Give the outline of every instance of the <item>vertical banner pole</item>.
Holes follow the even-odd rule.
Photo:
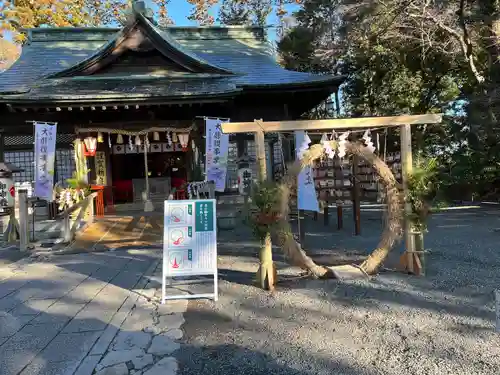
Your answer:
[[[152,202],[150,198],[149,175],[148,162],[148,156],[147,151],[149,143],[147,133],[144,137],[143,148],[144,146],[144,155],[145,177],[145,190],[144,205],[145,203],[144,210],[146,212],[150,212],[154,211],[154,207]]]
[[[18,191],[19,209],[19,223],[20,245],[20,251],[24,252],[28,250],[29,240],[29,235],[28,222],[29,218],[28,209],[28,191],[25,189],[21,189]]]
[[[213,299],[214,301],[218,301],[218,268],[217,245],[217,221],[216,208],[217,204],[215,199],[211,199],[214,205],[213,214],[212,219],[213,217],[213,222],[215,226],[214,231],[214,243],[215,241],[214,248],[212,254],[212,263],[214,266],[213,270],[214,272],[214,288]]]
[[[161,303],[164,304],[165,304],[166,291],[166,261],[165,250],[162,259],[162,294]]]

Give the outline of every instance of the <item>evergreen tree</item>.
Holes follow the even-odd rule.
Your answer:
[[[251,16],[248,7],[247,1],[243,0],[223,0],[219,12],[219,20],[222,24],[229,25],[243,25],[251,23]]]

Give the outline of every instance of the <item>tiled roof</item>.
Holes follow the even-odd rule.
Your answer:
[[[17,101],[28,100],[33,97],[41,101],[64,101],[69,99],[74,103],[80,100],[99,99],[103,100],[124,99],[141,99],[153,97],[161,98],[166,97],[196,97],[209,95],[214,96],[240,92],[238,88],[226,78],[176,79],[172,80],[164,78],[143,80],[143,79],[117,78],[109,80],[87,80],[61,79],[45,80],[33,87],[29,93],[13,95],[13,99]]]
[[[242,75],[234,81],[240,85],[272,85],[330,81],[335,80],[340,82],[340,77],[291,71],[283,68],[277,63],[270,43],[266,38],[263,28],[257,27],[252,28],[236,27],[220,27],[206,28],[174,27],[169,29],[169,33],[181,46],[213,64]]]
[[[28,91],[34,82],[46,76],[68,68],[88,57],[105,44],[116,32],[102,33],[96,34],[89,30],[83,30],[80,32],[71,29],[70,34],[75,34],[75,39],[69,38],[67,33],[53,32],[67,40],[56,40],[52,38],[43,39],[42,35],[37,35],[35,31],[33,40],[23,47],[20,58],[14,63],[12,67],[0,75],[0,92],[24,92]],[[45,30],[44,35],[54,36],[51,32]],[[87,40],[82,38],[82,36],[89,36]]]
[[[191,86],[187,82],[185,87],[202,87],[210,88],[208,93],[234,92],[237,88],[287,85],[324,84],[335,86],[341,83],[341,77],[312,74],[285,70],[277,64],[262,28],[228,27],[172,27],[160,30],[143,17],[142,26],[160,40],[160,44],[177,55],[202,67],[207,67],[216,73],[227,72],[227,78],[223,80],[210,80],[201,84],[199,80]],[[10,69],[0,75],[0,97],[8,96],[14,99],[25,98],[37,99],[51,95],[66,95],[79,96],[84,89],[85,95],[93,95],[102,83],[73,83],[69,80],[50,82],[49,76],[63,72],[95,56],[99,57],[98,50],[105,51],[120,32],[120,29],[86,28],[67,28],[49,29],[31,29],[28,43],[24,47],[20,58]],[[130,87],[138,95],[142,90],[146,96],[164,95],[172,92],[174,96],[190,90],[178,89],[180,82],[170,83],[167,78],[158,78],[158,82],[137,86],[137,82],[106,83],[113,95],[130,95]],[[163,85],[165,89],[159,89]]]

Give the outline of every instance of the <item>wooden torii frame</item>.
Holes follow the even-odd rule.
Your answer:
[[[372,117],[337,119],[319,120],[271,121],[255,120],[251,122],[230,122],[221,124],[223,133],[254,133],[259,167],[259,178],[262,182],[267,178],[264,134],[268,132],[289,132],[298,131],[352,129],[400,127],[400,134],[403,190],[405,197],[408,193],[407,176],[412,173],[413,163],[411,141],[411,125],[437,124],[442,122],[442,114],[424,114],[422,115],[408,115],[384,117]],[[401,258],[408,271],[413,273],[415,264],[419,264],[419,258],[415,251],[415,245],[411,235],[409,222],[405,219],[405,242],[406,246],[405,253]],[[261,249],[259,274],[265,264],[272,263],[272,257],[270,235],[268,235]],[[274,278],[273,274],[268,274],[269,279],[266,284],[263,277],[260,277],[261,287],[268,289],[274,287]],[[408,201],[405,205],[406,214],[411,212],[411,207]]]

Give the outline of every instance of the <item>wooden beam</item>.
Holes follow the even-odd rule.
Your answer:
[[[251,122],[247,122],[221,123],[223,133],[250,133],[262,130],[266,132],[306,130],[324,130],[341,129],[364,128],[387,127],[401,126],[407,124],[411,125],[424,124],[436,124],[442,122],[442,114],[425,114],[423,115],[407,115],[401,116],[379,117],[350,118],[340,119],[318,120],[277,121],[271,121],[267,122],[258,120]]]

